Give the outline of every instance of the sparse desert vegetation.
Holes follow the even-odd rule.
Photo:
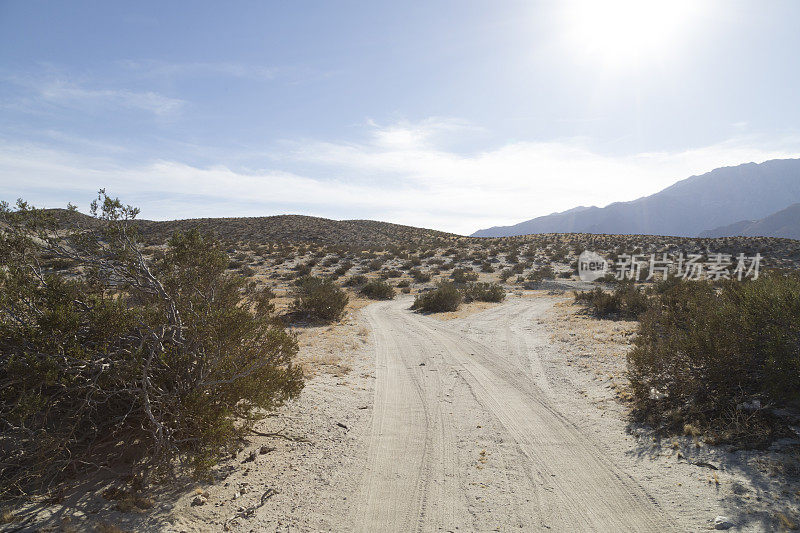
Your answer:
[[[573,286],[578,254],[589,248],[613,259],[621,253],[641,253],[726,251],[763,254],[770,277],[733,286],[705,284],[689,293],[685,283],[675,279],[639,284],[605,277],[595,289],[576,292],[574,300],[586,310],[580,319],[605,324],[583,349],[607,345],[606,332],[615,343],[637,339],[629,360],[630,382],[623,371],[616,370],[611,385],[617,399],[634,410],[633,423],[647,423],[664,435],[688,434],[707,443],[733,442],[762,445],[787,435],[787,423],[780,413],[796,408],[791,396],[795,359],[790,355],[792,334],[793,307],[791,276],[776,277],[795,268],[800,252],[797,242],[777,239],[686,239],[638,236],[540,235],[494,239],[476,239],[405,227],[353,221],[346,224],[307,217],[278,217],[267,219],[235,219],[231,230],[226,221],[124,222],[133,231],[142,231],[141,258],[185,313],[202,312],[187,323],[198,336],[217,322],[215,342],[234,343],[250,337],[250,328],[264,328],[259,362],[272,353],[281,353],[287,382],[286,389],[262,388],[234,373],[244,361],[240,348],[225,350],[237,362],[220,363],[239,385],[220,383],[215,390],[232,389],[210,407],[202,395],[190,404],[202,413],[193,419],[197,425],[174,432],[197,439],[178,446],[176,456],[200,472],[219,472],[215,463],[241,447],[248,428],[260,427],[277,406],[296,395],[305,380],[336,389],[355,382],[363,388],[371,373],[352,354],[365,347],[372,337],[357,317],[372,300],[386,300],[386,309],[408,311],[409,306],[423,313],[411,315],[425,321],[434,312],[440,328],[459,328],[466,320],[488,336],[492,330],[480,317],[501,302],[525,315],[527,294],[563,293]],[[43,279],[52,280],[53,305],[67,298],[71,290],[88,291],[90,279],[96,293],[91,313],[80,309],[55,313],[64,329],[77,316],[103,312],[115,327],[104,333],[120,336],[126,331],[125,313],[168,309],[156,299],[120,284],[94,283],[96,273],[77,256],[44,250],[39,255]],[[60,223],[60,232],[88,236],[106,231],[107,221],[64,211],[50,211]],[[733,357],[741,358],[734,366],[770,368],[743,381],[712,369]],[[35,395],[17,396],[8,416],[34,416],[44,405]],[[696,381],[672,372],[687,361],[700,371]],[[771,327],[791,332],[769,347],[762,342]],[[329,230],[348,231],[360,225],[352,241],[322,234]],[[727,321],[735,324],[735,331],[716,337],[710,333]],[[732,319],[744,304],[753,311],[737,322]],[[284,374],[268,374],[266,365],[259,379],[279,380]],[[745,348],[752,354],[761,345],[758,362],[744,358]],[[716,320],[712,311],[722,301],[726,311]],[[5,337],[18,345],[22,329]],[[168,370],[192,373],[173,363]],[[214,293],[213,305],[199,295]],[[214,235],[198,233],[193,228],[211,229]],[[142,367],[133,365],[124,371],[136,374]],[[134,498],[139,490],[131,487],[124,492]],[[497,349],[512,349],[495,338]],[[619,352],[614,362],[625,361],[626,353]],[[343,422],[339,430],[348,431],[352,422]],[[146,446],[154,440],[148,436],[139,440]],[[353,409],[343,401],[337,409]],[[570,355],[567,362],[586,360]],[[5,331],[16,331],[12,320]],[[167,229],[180,231],[167,238]],[[574,343],[573,331],[564,337]],[[99,326],[88,327],[97,336]]]

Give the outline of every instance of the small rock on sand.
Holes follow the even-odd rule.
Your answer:
[[[733,523],[725,516],[717,516],[714,520],[714,528],[717,530],[726,530],[732,527]]]

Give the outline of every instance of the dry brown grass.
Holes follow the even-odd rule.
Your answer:
[[[330,374],[342,378],[351,372],[353,365],[352,358],[359,347],[367,342],[368,330],[356,320],[355,315],[365,306],[373,302],[365,298],[351,297],[345,311],[345,318],[340,322],[328,325],[296,328],[300,350],[297,360],[302,367],[307,378],[312,378],[322,373]]]
[[[9,509],[3,509],[0,513],[0,525],[5,524],[9,524],[17,521],[18,517],[14,513],[14,512]]]
[[[122,512],[144,511],[154,507],[154,501],[150,498],[140,494],[115,487],[106,488],[102,493],[102,497],[107,500],[116,502],[116,508]]]
[[[126,533],[128,531],[112,523],[105,521],[95,524],[94,529],[95,533]]]
[[[466,303],[462,303],[458,310],[431,314],[430,316],[442,321],[447,321],[455,319],[464,318],[498,305],[500,303],[496,303],[477,301]]]
[[[564,353],[566,366],[575,366],[593,372],[597,379],[608,381],[607,387],[612,390],[619,401],[627,402],[633,399],[626,375],[626,357],[638,324],[633,321],[612,321],[597,319],[582,312],[581,306],[574,303],[570,296],[569,299],[555,304],[553,308],[554,312],[549,314],[545,321],[553,332],[551,338]]]
[[[775,517],[777,521],[781,526],[787,530],[796,530],[800,529],[796,521],[789,517],[788,515],[781,512],[776,512]]]

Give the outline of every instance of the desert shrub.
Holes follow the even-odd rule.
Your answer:
[[[505,290],[499,285],[495,283],[470,283],[464,290],[464,297],[467,302],[473,301],[496,302],[501,302],[505,297]]]
[[[168,472],[178,459],[202,472],[248,431],[263,409],[272,409],[300,392],[303,372],[292,364],[298,342],[273,318],[269,292],[261,291],[238,275],[226,271],[230,261],[217,240],[194,231],[172,236],[163,255],[156,261],[143,256],[133,222],[138,211],[102,193],[92,207],[95,222],[84,228],[61,230],[44,213],[19,202],[16,209],[0,205],[0,415],[3,425],[0,453],[0,497],[4,498],[52,488],[69,476],[110,466],[146,483],[153,471]],[[85,274],[68,278],[39,270],[36,257],[43,252],[75,262]]]
[[[609,284],[615,284],[619,282],[620,281],[617,277],[615,273],[611,272],[608,272],[598,280],[597,281],[602,283]]]
[[[419,283],[423,283],[427,282],[431,280],[431,274],[427,272],[422,271],[418,269],[410,269],[409,273],[415,281]]]
[[[292,304],[292,311],[313,319],[325,321],[334,321],[340,319],[349,300],[347,295],[333,280],[311,276],[305,276],[296,280],[294,291],[294,300]]]
[[[499,278],[504,284],[513,274],[513,273],[510,268],[506,268],[502,270],[501,270],[499,274]]]
[[[479,275],[471,270],[467,270],[462,268],[457,268],[451,273],[451,277],[454,283],[463,284],[472,281],[476,281]]]
[[[382,271],[381,272],[381,276],[385,278],[397,278],[402,276],[402,272],[396,269],[386,269]]]
[[[411,308],[427,312],[437,312],[454,311],[458,309],[463,299],[462,292],[458,290],[454,284],[450,283],[440,283],[436,289],[418,294]]]
[[[561,262],[565,260],[568,254],[568,250],[562,246],[555,246],[550,256],[550,260],[556,262]]]
[[[249,265],[242,265],[238,270],[240,274],[246,277],[251,277],[256,274],[256,270],[252,267]]]
[[[54,258],[42,262],[42,267],[54,270],[66,270],[75,267],[76,263],[70,259],[64,258]]]
[[[392,299],[395,294],[393,287],[383,280],[373,280],[363,286],[360,292],[368,298],[381,300]]]
[[[396,285],[397,288],[405,288],[410,286],[410,281],[406,279],[402,280],[400,280]]]
[[[384,259],[380,258],[379,259],[375,259],[369,262],[367,266],[368,266],[369,270],[374,271],[380,270],[382,267],[384,263]]]
[[[546,265],[532,271],[526,278],[530,281],[541,281],[545,279],[553,279],[555,276],[554,270],[551,265]]]
[[[674,282],[654,295],[652,305],[642,317],[634,348],[628,356],[628,367],[638,415],[654,423],[679,431],[687,423],[708,431],[719,441],[743,441],[749,444],[762,444],[782,434],[784,425],[770,409],[760,409],[759,405],[766,407],[800,406],[800,275],[762,277],[755,281],[722,283],[717,288],[706,282]]]
[[[648,296],[630,281],[626,281],[618,284],[612,292],[607,292],[598,287],[590,291],[575,291],[575,301],[585,304],[595,316],[602,318],[610,318],[635,319],[648,308]]]
[[[409,260],[404,264],[403,269],[408,270],[412,268],[417,267],[422,265],[422,260],[419,258],[421,257],[413,256],[409,258]]]
[[[296,265],[291,269],[295,271],[295,277],[299,278],[310,275],[312,271],[312,265],[304,263],[300,263]]]
[[[404,294],[408,294],[411,292],[411,288],[407,286],[401,288],[401,292]]]
[[[347,260],[340,263],[338,267],[333,271],[333,275],[338,278],[344,275],[352,268],[353,264],[351,261]]]
[[[652,293],[658,294],[662,294],[672,289],[672,288],[685,282],[682,278],[671,274],[667,277],[665,279],[657,280],[650,289]]]
[[[363,285],[368,283],[369,279],[365,275],[361,274],[357,274],[352,276],[346,280],[345,285],[349,287],[355,287]]]
[[[493,265],[489,261],[485,261],[481,263],[481,271],[487,273],[491,273],[495,272],[495,269]]]

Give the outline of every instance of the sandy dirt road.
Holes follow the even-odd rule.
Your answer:
[[[549,344],[531,324],[536,316],[546,312],[551,302],[526,299],[509,302],[480,314],[470,326],[454,328],[452,323],[410,312],[407,298],[373,305],[364,310],[373,335],[376,354],[376,377],[372,423],[367,440],[367,455],[349,521],[355,531],[453,531],[494,530],[615,531],[666,531],[678,529],[661,506],[596,443],[596,436],[573,422],[576,413],[562,410],[549,373],[537,354]]]

